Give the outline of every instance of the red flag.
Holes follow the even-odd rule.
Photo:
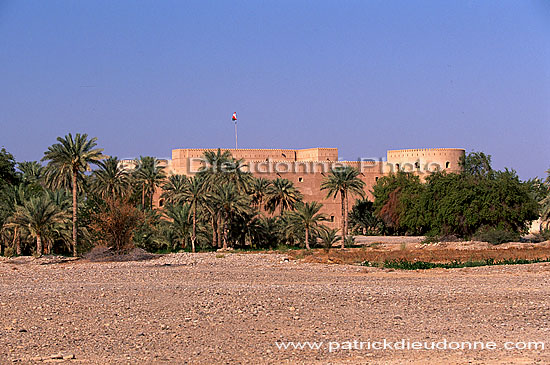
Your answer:
[[[237,119],[237,114],[235,111],[232,116],[232,121],[236,121]]]

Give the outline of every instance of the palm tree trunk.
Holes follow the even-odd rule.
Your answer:
[[[77,198],[77,170],[73,168],[72,181],[72,197],[73,201],[72,214],[73,229],[72,230],[72,240],[73,256],[76,257],[77,255]]]
[[[226,250],[227,250],[228,247],[227,242],[227,235],[228,237],[227,228],[227,224],[226,220],[224,220],[223,227],[223,249]]]
[[[212,229],[212,246],[213,248],[217,246],[216,223],[216,219],[215,215],[212,215],[211,225]]]
[[[342,238],[341,247],[342,249],[345,248],[346,233],[345,214],[345,192],[342,191],[340,192],[341,196],[341,200],[342,218],[341,226],[342,234]]]
[[[309,239],[309,228],[306,227],[305,230],[305,241],[306,249],[309,250],[310,250]]]
[[[153,207],[153,199],[155,187],[153,184],[152,189],[150,195],[150,208],[152,211]]]
[[[42,246],[42,242],[40,234],[37,234],[37,256],[40,257],[42,256],[43,247]]]
[[[220,248],[222,247],[222,218],[220,213],[218,213],[217,222],[217,247]]]
[[[349,202],[348,197],[349,197],[346,193],[345,206],[345,232],[346,236],[348,235],[349,219],[348,215],[349,209]]]
[[[196,204],[194,205],[193,214],[193,224],[191,241],[192,247],[192,252],[195,253],[195,249],[196,233]]]
[[[17,226],[14,230],[14,243],[16,251],[16,255],[19,256],[21,255],[21,244],[20,237]]]

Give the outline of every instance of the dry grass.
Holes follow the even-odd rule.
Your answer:
[[[433,249],[428,249],[413,247],[406,247],[400,246],[398,250],[392,249],[366,247],[360,248],[336,249],[332,249],[328,252],[322,249],[314,250],[308,255],[304,255],[304,251],[296,251],[288,252],[288,255],[296,259],[302,259],[306,262],[317,263],[356,264],[366,261],[373,262],[380,262],[397,260],[420,261],[439,263],[446,263],[454,261],[479,261],[487,259],[501,260],[520,259],[525,259],[529,260],[550,258],[550,247],[543,246],[537,247],[527,247],[523,248],[519,247],[502,248],[497,246],[489,248],[464,249],[460,250],[447,248]]]

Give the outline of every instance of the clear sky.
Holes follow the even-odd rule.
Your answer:
[[[384,157],[387,149],[438,147],[458,147],[492,154],[495,168],[514,167],[523,179],[543,175],[550,164],[550,1],[462,0],[455,1],[319,0],[144,1],[0,0],[0,143],[19,160],[38,160],[58,136],[79,132],[95,136],[106,153],[122,158],[143,156],[170,157],[172,148],[197,147],[234,147],[234,132],[230,114],[238,111],[239,148],[283,148],[338,147],[342,158]]]

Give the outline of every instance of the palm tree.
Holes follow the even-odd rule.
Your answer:
[[[36,239],[36,254],[41,257],[43,250],[43,238],[47,237],[54,229],[55,225],[63,223],[68,217],[66,213],[61,211],[49,197],[46,193],[39,197],[34,197],[24,202],[23,206],[17,206],[15,211],[11,219],[11,224],[17,227],[27,229],[31,236]]]
[[[323,245],[327,250],[331,248],[334,244],[340,240],[342,238],[336,233],[338,233],[338,229],[333,229],[323,226],[319,231],[319,237]]]
[[[137,167],[134,172],[134,176],[141,185],[142,187],[142,207],[145,207],[145,199],[146,195],[149,195],[150,201],[150,210],[153,206],[153,197],[155,190],[164,180],[166,176],[164,172],[164,166],[160,165],[159,160],[153,157],[145,156],[146,157],[141,157],[135,161]]]
[[[20,172],[21,170],[23,181],[27,184],[39,184],[42,180],[44,172],[44,168],[39,162],[35,161],[27,161],[18,163],[18,168]]]
[[[546,229],[548,229],[550,225],[550,194],[543,199],[539,202],[539,203],[541,207],[540,209],[541,213],[541,227],[545,222],[546,224]]]
[[[163,211],[164,216],[170,220],[168,224],[170,230],[174,237],[178,238],[180,240],[182,248],[185,249],[186,245],[186,240],[189,235],[189,232],[191,228],[190,219],[190,214],[191,210],[189,204],[179,205],[173,205],[169,204]]]
[[[281,216],[285,210],[293,210],[296,204],[302,200],[303,196],[294,186],[290,180],[281,178],[277,178],[266,190],[266,201],[265,205],[267,210],[272,214],[278,207],[280,211]]]
[[[296,210],[290,213],[290,221],[292,225],[305,231],[305,243],[306,249],[310,250],[309,240],[309,236],[310,232],[317,232],[319,227],[319,222],[328,220],[325,214],[319,212],[323,205],[314,201],[310,203],[300,203],[296,205]]]
[[[99,169],[94,171],[92,177],[92,191],[105,200],[109,198],[114,199],[117,197],[122,197],[126,195],[130,186],[130,179],[128,171],[121,164],[117,157],[110,157],[105,160],[97,162]]]
[[[181,199],[189,205],[192,212],[192,225],[193,223],[191,239],[192,248],[192,252],[195,252],[196,231],[197,221],[197,208],[203,205],[205,200],[205,186],[203,178],[199,175],[189,178],[187,183],[184,189],[181,194]]]
[[[178,203],[181,199],[182,195],[188,184],[188,180],[187,176],[178,174],[174,174],[169,176],[167,180],[162,186],[163,193],[162,193],[161,197],[166,199],[167,203],[174,204]]]
[[[79,178],[83,178],[84,172],[91,170],[90,164],[96,164],[103,158],[102,149],[93,148],[97,145],[95,137],[88,140],[87,134],[82,134],[77,133],[74,138],[70,133],[63,138],[58,137],[56,141],[60,142],[49,147],[45,153],[42,161],[48,161],[48,165],[50,180],[55,183],[57,180],[57,185],[62,184],[72,189],[72,198],[73,202],[72,213],[73,230],[72,235],[73,256],[77,256],[77,213],[78,209],[77,202],[77,183]],[[71,176],[70,184],[67,180],[67,176]]]
[[[364,197],[364,190],[365,183],[358,178],[359,171],[350,166],[344,166],[340,167],[336,167],[331,169],[330,175],[326,177],[321,185],[321,190],[328,190],[327,198],[332,197],[335,199],[340,193],[342,210],[342,242],[341,247],[344,248],[347,233],[348,199],[348,195],[357,195]]]
[[[220,148],[216,152],[210,151],[204,151],[203,158],[205,165],[200,168],[199,174],[203,176],[209,185],[214,185],[218,183],[222,175],[226,172],[229,167],[229,164],[232,160],[232,156],[230,152],[226,150],[222,153]]]
[[[374,213],[374,203],[366,199],[357,199],[351,210],[348,215],[348,229],[350,229],[357,232],[358,231],[365,235],[370,231],[374,230],[379,224],[379,220]]]
[[[25,201],[31,196],[29,189],[23,184],[18,184],[20,185],[10,186],[5,191],[5,196],[3,200],[5,201],[6,205],[4,209],[6,212],[6,216],[10,216],[14,213],[16,206],[22,206]],[[21,255],[21,228],[17,225],[12,225],[13,231],[13,242],[16,251],[16,255]]]
[[[267,179],[263,178],[253,178],[250,185],[250,192],[253,204],[261,211],[263,207],[264,200],[266,199],[267,192],[270,185],[271,185],[271,181]]]
[[[228,225],[231,219],[235,216],[241,216],[251,213],[250,204],[250,198],[246,195],[240,193],[236,186],[232,183],[220,185],[212,195],[212,199],[219,208],[221,220],[221,225],[223,228],[223,249],[227,249]]]

